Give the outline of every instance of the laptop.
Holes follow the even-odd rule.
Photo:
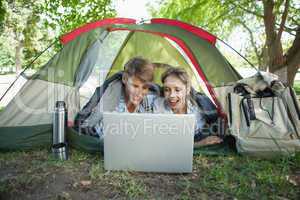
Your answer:
[[[178,115],[172,114],[163,114],[119,113],[103,113],[104,149],[104,168],[107,170],[119,170],[132,171],[178,173],[188,173],[192,172],[193,156],[194,128],[195,126],[195,116],[191,114]]]

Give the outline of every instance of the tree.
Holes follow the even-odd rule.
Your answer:
[[[5,1],[1,1],[2,7],[4,11],[2,15],[4,20],[0,22],[2,25],[3,30],[0,35],[0,39],[2,42],[0,46],[4,49],[1,54],[0,62],[4,65],[15,65],[16,71],[18,72],[32,60],[38,53],[38,52],[42,51],[53,37],[49,35],[48,30],[43,26],[40,12],[39,6],[43,4],[44,0],[16,0],[14,1],[10,0]],[[32,67],[34,67],[40,64],[42,60],[38,60]]]
[[[10,48],[9,43],[11,43],[7,41],[7,36],[2,34],[0,37],[0,50],[1,48],[0,55],[0,67],[3,66],[8,66],[10,67],[14,65],[14,58],[13,56],[14,52],[12,48]]]
[[[74,0],[70,1],[64,0],[63,1],[57,0],[0,0],[0,30],[2,26],[2,30],[0,33],[0,41],[4,41],[0,45],[5,50],[0,52],[0,63],[8,65],[11,64],[13,57],[13,63],[16,67],[16,71],[20,71],[22,67],[26,66],[35,56],[49,45],[56,38],[62,34],[68,32],[77,27],[85,23],[104,18],[114,16],[115,12],[110,5],[111,0]],[[37,60],[31,67],[41,66],[42,63],[49,59],[49,55],[46,54],[46,58]]]
[[[4,6],[4,1],[0,1],[0,33],[4,31],[3,30],[4,22],[3,24],[5,17],[6,13],[5,4]]]
[[[3,1],[1,2],[3,10],[5,11],[2,18],[3,22],[2,24],[3,26],[3,31],[1,35],[2,39],[6,44],[3,44],[0,46],[5,47],[9,49],[5,49],[9,54],[13,48],[14,56],[14,62],[16,67],[16,71],[20,71],[21,67],[22,59],[23,56],[22,51],[24,38],[24,34],[23,33],[26,26],[25,25],[24,21],[26,22],[28,17],[32,14],[29,7],[31,6],[33,2],[25,1]],[[6,40],[3,39],[3,37],[6,37]],[[13,55],[8,55],[8,57],[9,57]]]
[[[241,27],[248,33],[251,53],[248,55],[255,55],[257,65],[262,69],[268,70],[279,75],[281,79],[289,85],[292,85],[296,73],[300,65],[300,4],[295,0],[281,0],[274,2],[274,0],[263,0],[257,1],[243,0],[239,1],[229,0],[218,1],[210,0],[200,0],[196,1],[190,0],[164,0],[159,10],[153,11],[154,16],[171,18],[183,20],[198,26],[204,27],[210,32],[227,37],[234,28]],[[291,35],[292,41],[285,42],[284,38],[282,37],[283,33],[287,33]],[[289,45],[285,49],[283,45]]]
[[[46,25],[51,27],[58,32],[59,35],[66,33],[86,23],[103,19],[104,18],[114,17],[116,15],[116,11],[112,8],[111,4],[111,0],[51,0],[45,0],[45,4],[41,8],[44,12],[47,17]]]
[[[282,44],[281,40],[283,31],[288,29],[290,29],[286,27],[286,23],[288,15],[290,9],[295,9],[290,2],[290,0],[285,0],[283,7],[283,11],[280,11],[281,4],[276,4],[271,0],[263,0],[263,6],[264,10],[263,17],[265,27],[266,39],[267,55],[266,60],[269,67],[270,72],[278,73],[282,79],[286,81],[289,85],[292,85],[297,71],[300,66],[300,30],[299,11],[298,16],[294,15],[290,16],[292,22],[294,22],[292,30],[296,32],[294,41],[291,47],[284,53]],[[280,22],[278,26],[276,26],[276,16],[281,16]]]

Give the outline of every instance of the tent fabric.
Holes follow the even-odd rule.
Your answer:
[[[4,127],[0,127],[0,151],[26,150],[41,148],[41,147],[46,148],[44,147],[49,148],[51,144],[52,138],[52,124],[43,124],[39,125],[32,126]]]
[[[208,42],[190,33],[176,27],[168,26],[157,24],[141,24],[137,25],[113,25],[111,31],[126,30],[139,31],[143,31],[150,34],[156,34],[162,36],[168,36],[177,38],[184,42],[185,46],[189,47],[190,52],[193,52],[193,55],[196,59],[199,65],[200,69],[198,69],[198,72],[202,70],[205,75],[206,80],[214,86],[218,86],[226,84],[235,82],[241,79],[241,77],[228,63],[228,62],[216,48]]]
[[[136,24],[136,20],[132,19],[124,18],[116,18],[112,19],[106,19],[87,24],[72,31],[62,36],[61,36],[60,40],[62,44],[65,44],[73,40],[77,37],[81,35],[81,34],[92,30],[96,28],[115,24]],[[194,34],[201,38],[205,39],[213,44],[215,44],[216,40],[216,36],[215,36],[200,28],[177,20],[160,18],[156,18],[149,20],[154,24],[163,24],[167,25],[176,26]]]
[[[213,35],[202,29],[198,27],[196,27],[186,23],[178,21],[178,20],[167,19],[155,18],[156,19],[151,19],[151,23],[156,24],[163,24],[167,25],[176,26],[188,31],[198,36],[203,39],[207,40],[209,42],[214,45],[216,42],[216,36]]]
[[[105,19],[91,23],[87,24],[72,31],[60,37],[60,39],[61,43],[65,45],[66,44],[75,39],[83,33],[88,32],[94,29],[105,26],[115,24],[132,24],[136,23],[136,20],[132,19],[124,18],[113,18],[111,19]]]
[[[142,32],[134,32],[130,37],[123,48],[122,52],[118,55],[114,62],[110,72],[109,77],[119,71],[123,70],[123,67],[130,58],[135,57],[141,55],[147,55],[142,57],[150,60],[155,63],[167,63],[173,66],[180,66],[186,69],[191,78],[192,84],[195,89],[200,90],[199,84],[195,75],[187,62],[177,49],[167,40],[159,36]],[[161,84],[160,77],[160,73],[157,69],[155,75],[156,80],[154,80],[156,83]]]
[[[101,42],[98,38],[98,41],[97,39],[86,52],[85,55],[79,65],[77,72],[75,76],[75,83],[74,85],[79,88],[83,85],[91,74],[98,60],[100,53]]]
[[[65,101],[68,106],[68,118],[73,119],[79,110],[78,93],[74,88],[68,86],[45,81],[43,80],[29,80],[23,87],[10,103],[6,106],[4,110],[0,112],[0,127],[6,127],[31,126],[43,124],[52,123],[52,113],[54,109],[55,102],[61,100]],[[0,131],[0,136],[2,134]]]
[[[176,21],[164,20],[154,20],[150,23],[135,24],[135,20],[116,18],[101,21],[89,24],[61,37],[64,47],[53,58],[29,79],[12,101],[0,113],[0,149],[7,148],[5,143],[10,144],[16,140],[18,134],[20,138],[26,138],[23,145],[21,140],[11,147],[23,149],[32,143],[32,147],[45,144],[46,137],[51,142],[50,136],[51,130],[46,124],[52,124],[52,114],[56,100],[66,101],[68,108],[68,117],[72,122],[80,107],[80,90],[94,73],[102,78],[97,84],[92,86],[94,88],[101,85],[111,72],[122,68],[125,62],[132,56],[139,55],[161,63],[184,66],[194,76],[193,81],[196,86],[201,79],[205,90],[209,91],[211,96],[215,96],[212,86],[228,84],[235,82],[241,78],[214,45],[214,36],[196,27]],[[80,137],[73,136],[74,144],[81,146]],[[87,140],[94,140],[90,137],[83,137]]]
[[[161,25],[155,25],[143,24],[141,25],[117,25],[111,28],[111,30],[126,30],[130,29],[136,31],[143,31],[148,33],[157,34],[161,36],[166,37],[176,42],[183,50],[187,55],[191,61],[193,65],[197,71],[201,78],[205,83],[210,95],[217,106],[219,113],[222,114],[221,107],[212,88],[213,85],[218,86],[226,84],[239,80],[241,77],[235,72],[237,71],[231,69],[231,67],[218,50],[206,41],[196,36],[177,27]],[[202,66],[207,66],[204,68],[200,66]]]
[[[91,136],[80,134],[75,130],[71,128],[69,128],[67,134],[68,144],[72,147],[79,150],[90,153],[96,153],[103,152],[104,145],[103,144],[103,139],[102,142],[99,138]]]
[[[99,42],[96,43],[100,45],[98,50],[98,54],[102,56],[97,56],[96,61],[92,61],[82,62],[83,63],[94,63],[94,66],[90,65],[83,65],[79,66],[78,71],[76,75],[77,80],[82,80],[87,79],[83,83],[78,83],[75,80],[75,86],[81,85],[79,89],[80,97],[80,108],[87,103],[92,96],[96,88],[103,84],[103,83],[108,77],[108,73],[110,73],[112,64],[119,52],[122,48],[124,41],[128,38],[129,31],[124,31],[120,32],[109,32],[109,34]],[[91,72],[88,78],[85,78],[87,75],[81,73],[85,73],[85,70]],[[83,59],[92,59],[92,56],[88,56],[87,52],[86,55]],[[89,49],[86,51],[90,51]]]
[[[51,82],[58,83],[71,86],[74,86],[74,78],[76,75],[77,70],[82,58],[87,50],[97,39],[101,38],[101,34],[106,30],[104,29],[95,29],[90,32],[83,34],[75,39],[74,39],[72,43],[69,43],[58,53],[44,66],[37,73],[33,75],[33,79],[39,79]]]
[[[41,148],[46,148],[50,150],[52,143],[51,144],[52,136],[52,124],[43,124],[45,125],[16,127],[12,127],[0,128],[0,133],[5,133],[7,139],[0,140],[0,150],[1,152],[21,150],[33,150]],[[71,128],[67,128],[67,134],[68,146],[81,151],[94,154],[103,153],[104,146],[103,141],[98,138],[86,135],[81,135],[75,130]],[[200,147],[194,148],[194,155],[202,154],[211,155],[228,155],[234,152],[229,146],[226,140],[221,144],[204,147]],[[20,136],[19,132],[22,132],[22,135]]]

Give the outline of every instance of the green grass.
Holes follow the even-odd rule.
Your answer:
[[[207,167],[205,168],[207,172],[199,182],[199,185],[212,191],[224,192],[230,196],[236,197],[240,199],[274,199],[282,197],[286,197],[292,199],[296,199],[299,194],[299,190],[290,183],[287,178],[295,169],[299,170],[300,158],[299,154],[295,157],[283,157],[270,160],[257,159],[248,157],[242,157],[236,156],[225,158],[214,158],[214,166]],[[199,161],[208,159],[204,157],[199,157]]]
[[[299,82],[295,81],[293,87],[297,95],[300,95],[300,82],[298,81]]]
[[[11,74],[15,75],[17,73],[13,72],[4,72],[0,71],[0,75],[7,75]]]
[[[46,187],[51,188],[38,195],[54,195],[55,191],[60,195],[64,195],[68,194],[72,197],[77,197],[78,193],[86,195],[100,195],[104,198],[151,199],[236,199],[297,199],[300,194],[300,187],[290,180],[290,177],[300,176],[300,153],[293,157],[279,157],[269,160],[237,155],[225,156],[206,156],[202,155],[194,156],[194,168],[192,174],[171,174],[105,171],[103,167],[104,166],[103,159],[100,155],[92,155],[71,149],[69,161],[60,161],[55,159],[49,151],[43,150],[38,151],[4,153],[0,153],[0,197],[10,197],[15,194],[23,198],[28,194],[34,195]],[[85,186],[80,183],[84,180],[90,181],[90,185]],[[56,176],[56,182],[51,181]]]
[[[235,199],[298,199],[300,195],[300,183],[291,178],[297,176],[300,181],[300,152],[293,157],[277,157],[269,160],[237,155],[224,156],[206,156],[202,155],[194,156],[194,166],[193,173],[185,175],[181,174],[167,174],[147,173],[125,172],[108,172],[104,170],[103,156],[87,154],[76,150],[71,150],[69,161],[60,161],[54,158],[50,152],[46,150],[37,150],[39,151],[20,152],[0,153],[0,199],[17,195],[23,199],[28,193],[33,194],[41,188],[52,184],[53,189],[48,191],[48,195],[56,195],[51,193],[57,191],[51,181],[52,176],[58,177],[61,176],[63,180],[68,180],[68,185],[56,185],[65,188],[57,195],[60,197],[66,194],[65,190],[73,196],[77,190],[81,193],[101,194],[106,198],[151,199]],[[91,181],[91,186],[81,186],[81,180],[87,180]],[[294,88],[297,94],[300,95],[300,83],[296,82]]]

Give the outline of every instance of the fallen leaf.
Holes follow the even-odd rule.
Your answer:
[[[72,187],[73,186],[75,188],[77,188],[79,184],[80,183],[77,182],[73,183]]]
[[[256,188],[256,183],[253,179],[251,183],[251,188],[254,189]]]
[[[83,186],[87,186],[91,185],[91,181],[89,180],[82,180],[84,181],[80,181],[80,184]]]
[[[298,186],[297,179],[295,177],[291,176],[286,176],[287,181],[295,186]]]
[[[71,200],[71,197],[69,193],[64,191],[65,192],[63,192],[60,194],[58,194],[57,199],[60,200]]]
[[[108,171],[103,174],[105,175],[109,175],[110,174],[110,170],[108,170]]]
[[[200,193],[199,195],[200,199],[207,200],[209,199],[208,195],[205,193]]]

